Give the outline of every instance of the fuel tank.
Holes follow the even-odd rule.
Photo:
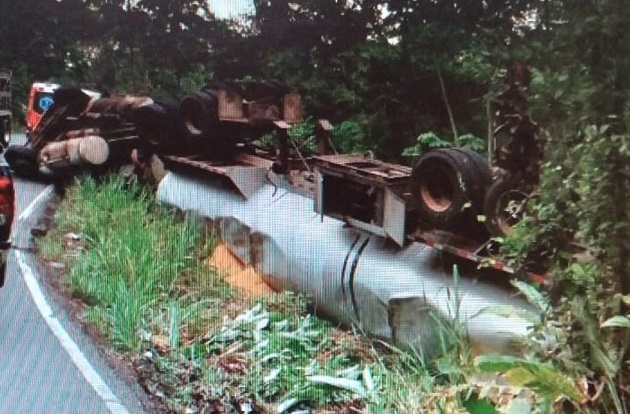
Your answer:
[[[286,186],[267,183],[246,199],[222,180],[211,177],[195,177],[169,171],[158,185],[157,198],[162,203],[212,219],[219,230],[220,238],[243,262],[252,266],[261,274],[265,282],[276,291],[289,290],[306,294],[316,312],[342,324],[353,325],[368,334],[394,343],[402,347],[411,347],[429,357],[437,355],[443,340],[450,335],[444,333],[455,319],[466,327],[475,353],[518,353],[519,338],[527,334],[529,322],[517,316],[507,317],[483,310],[491,307],[508,305],[526,309],[527,303],[508,289],[489,282],[466,277],[458,278],[438,266],[440,253],[428,246],[415,242],[399,247],[381,237],[355,229],[336,219],[318,215],[314,210],[313,199]]]

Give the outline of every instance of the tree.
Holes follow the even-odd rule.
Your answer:
[[[84,47],[95,36],[94,27],[95,17],[83,1],[75,0],[56,1],[52,0],[27,0],[19,2],[0,1],[0,14],[3,18],[0,27],[0,67],[13,69],[13,95],[14,113],[18,119],[22,117],[22,108],[26,100],[30,84],[35,81],[62,80],[72,79],[72,84],[84,82],[89,76],[89,60]]]
[[[617,412],[627,412],[630,402],[626,389],[630,381],[627,368],[630,363],[630,330],[617,328],[601,323],[627,313],[627,300],[630,293],[630,141],[629,123],[630,84],[627,75],[630,71],[630,36],[625,28],[630,16],[624,0],[583,0],[564,2],[550,0],[536,2],[536,27],[525,36],[533,52],[529,58],[535,68],[532,87],[535,118],[547,129],[546,160],[537,211],[537,220],[528,246],[529,256],[547,261],[552,276],[555,306],[547,312],[545,326],[554,328],[563,341],[562,348],[547,350],[543,355],[552,355],[555,362],[576,375],[585,375],[605,384],[604,393],[594,409],[612,407]],[[577,245],[582,253],[575,255]]]

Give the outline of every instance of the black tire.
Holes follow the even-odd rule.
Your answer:
[[[211,140],[213,130],[218,122],[218,103],[217,98],[211,93],[199,92],[184,96],[180,102],[179,107],[179,112],[187,139],[196,140]]]
[[[160,147],[167,147],[170,140],[170,130],[169,115],[164,107],[156,103],[135,108],[133,113],[136,129],[141,140],[153,146]]]
[[[454,148],[450,151],[461,153],[468,160],[460,165],[465,176],[470,178],[470,181],[465,181],[468,188],[467,195],[474,209],[480,214],[483,210],[484,202],[486,193],[492,182],[492,172],[488,163],[484,157],[475,151],[465,148]]]
[[[411,191],[419,219],[437,228],[444,228],[463,212],[466,203],[470,202],[472,209],[476,212],[481,212],[486,191],[491,179],[490,169],[481,156],[469,150],[461,149],[439,149],[430,152],[419,158],[412,171]]]
[[[7,125],[8,121],[3,118],[0,118],[0,145],[2,146],[2,150],[8,146],[7,137]]]
[[[37,162],[37,153],[34,149],[22,146],[12,145],[7,148],[4,155],[5,159],[13,171],[19,176],[30,178],[38,176],[39,172]]]
[[[3,287],[4,287],[6,276],[6,268],[7,266],[6,261],[5,259],[4,263],[0,263],[0,288]]]
[[[518,182],[508,177],[499,179],[492,184],[487,191],[484,203],[484,214],[486,218],[485,223],[487,229],[493,237],[504,237],[509,234],[511,228],[521,220],[526,212],[526,204],[530,195],[518,189]]]

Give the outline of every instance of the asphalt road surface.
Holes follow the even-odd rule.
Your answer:
[[[27,217],[18,218],[28,207],[47,187],[42,184],[16,178],[16,217],[13,230],[14,248],[9,256],[5,286],[0,291],[0,413],[40,413],[73,414],[82,413],[109,414],[144,413],[138,398],[140,391],[118,377],[81,329],[70,321],[63,307],[58,304],[39,278],[30,235],[30,227],[34,224],[37,211]],[[12,143],[23,142],[25,136],[13,134]],[[36,295],[39,290],[44,295]]]

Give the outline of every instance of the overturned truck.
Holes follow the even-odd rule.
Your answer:
[[[428,350],[436,347],[432,321],[455,316],[463,318],[482,349],[507,349],[510,335],[526,334],[528,321],[483,313],[483,306],[520,303],[494,279],[482,286],[466,281],[460,283],[467,297],[458,316],[447,299],[457,287],[451,277],[436,271],[431,263],[443,253],[472,264],[482,264],[496,274],[522,276],[544,284],[545,278],[532,273],[518,273],[493,258],[493,236],[504,234],[523,212],[524,203],[535,188],[520,167],[512,170],[508,161],[497,175],[481,155],[463,148],[433,150],[420,157],[412,168],[375,159],[368,154],[337,154],[330,136],[331,124],[324,120],[318,122],[311,140],[316,153],[308,155],[291,136],[290,129],[303,121],[300,95],[275,81],[257,82],[224,82],[184,96],[176,106],[146,97],[115,96],[93,98],[76,89],[60,89],[26,146],[11,146],[5,157],[16,173],[32,176],[63,177],[86,168],[97,172],[132,161],[139,173],[155,173],[155,163],[166,167],[158,178],[158,200],[209,218],[217,224],[221,238],[242,261],[254,267],[272,288],[297,290],[308,294],[318,310],[379,336]],[[509,114],[511,96],[522,97],[506,86],[504,115],[497,130],[515,133],[522,142],[535,128],[525,113]],[[518,151],[511,149],[507,155],[518,159]],[[270,146],[260,145],[262,136]]]
[[[248,199],[266,183],[279,184],[312,197],[316,213],[343,221],[348,225],[384,238],[400,249],[411,242],[420,242],[451,254],[511,274],[516,271],[493,259],[494,237],[504,236],[523,215],[525,203],[536,188],[537,173],[532,173],[540,158],[535,125],[528,117],[520,78],[506,84],[498,114],[497,133],[509,133],[514,138],[497,152],[498,168],[492,169],[484,157],[469,149],[455,148],[433,150],[418,158],[412,168],[380,161],[364,154],[337,154],[329,134],[332,127],[326,120],[319,121],[313,137],[317,153],[306,156],[289,134],[291,128],[302,121],[301,97],[298,93],[275,81],[251,82],[224,82],[184,96],[177,105],[156,101],[148,97],[117,96],[92,97],[78,89],[60,89],[55,92],[53,106],[45,113],[26,146],[10,146],[6,152],[6,160],[19,175],[64,176],[87,167],[96,171],[133,161],[139,170],[148,171],[157,159],[169,169],[199,176],[217,176]],[[257,143],[262,136],[272,137],[274,148],[261,148]],[[526,277],[544,284],[544,278],[527,272]]]
[[[156,101],[148,97],[115,96],[94,98],[77,89],[60,89],[55,93],[53,106],[48,110],[24,147],[9,147],[5,157],[17,174],[63,176],[86,166],[96,171],[133,161],[140,170],[158,158],[168,169],[222,177],[247,198],[272,177],[284,177],[290,188],[311,194],[315,211],[389,240],[399,247],[414,241],[420,241],[455,255],[512,273],[511,269],[492,259],[494,236],[504,236],[523,215],[527,200],[536,190],[541,152],[537,137],[537,125],[528,117],[522,70],[512,70],[513,76],[505,85],[498,105],[496,134],[510,135],[509,142],[497,150],[495,169],[480,155],[468,149],[454,148],[433,150],[418,158],[412,168],[380,161],[364,154],[337,154],[329,134],[332,127],[326,120],[319,121],[313,137],[317,149],[314,154],[306,155],[288,133],[291,128],[302,121],[301,96],[276,81],[250,82],[224,82],[184,96],[177,105]],[[272,137],[273,147],[261,148],[257,143],[262,136]],[[530,274],[531,278],[543,283],[543,278]]]

